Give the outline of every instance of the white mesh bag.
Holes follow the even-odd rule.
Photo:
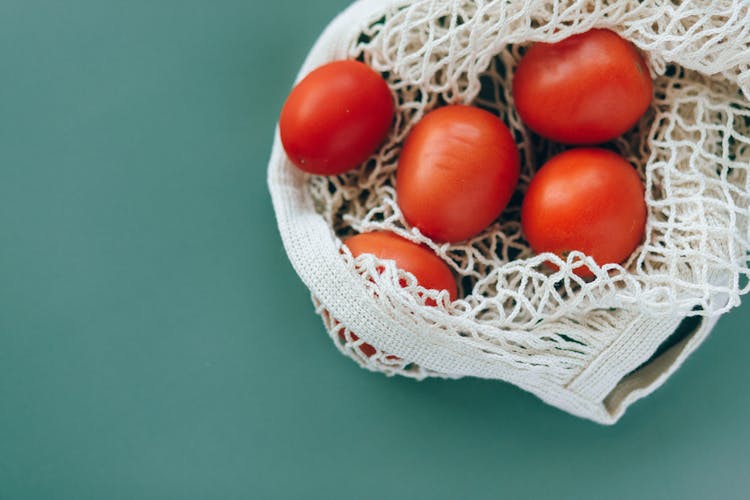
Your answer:
[[[325,62],[346,58],[359,58],[384,75],[396,101],[395,125],[384,145],[358,170],[336,177],[311,176],[298,171],[287,159],[276,134],[267,178],[283,242],[293,266],[309,289],[330,336],[339,350],[367,369],[417,378],[471,376],[508,381],[565,411],[605,424],[617,422],[629,404],[656,389],[706,337],[720,315],[739,304],[741,295],[748,291],[750,176],[750,10],[746,1],[584,0],[557,1],[359,0],[334,20],[316,42],[299,74],[299,79]],[[513,70],[524,48],[536,41],[555,41],[597,27],[610,28],[642,49],[653,75],[655,94],[652,106],[635,128],[610,144],[639,170],[645,185],[648,216],[644,241],[625,263],[600,266],[586,259],[596,278],[585,282],[572,271],[587,257],[574,252],[563,261],[551,254],[534,255],[520,233],[520,200],[535,169],[562,147],[537,137],[525,128],[514,109],[510,86]],[[401,144],[413,125],[430,109],[446,103],[473,104],[494,111],[507,123],[521,151],[521,177],[515,198],[496,222],[472,240],[455,244],[437,244],[406,223],[396,203],[394,181]],[[354,259],[340,241],[348,235],[385,228],[431,248],[455,271],[461,298],[450,303],[446,292],[424,291],[412,276],[366,254]],[[424,306],[425,297],[437,300],[437,306]],[[544,263],[551,260],[560,266],[555,272]]]

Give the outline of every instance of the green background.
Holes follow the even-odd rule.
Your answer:
[[[612,429],[571,417],[504,383],[476,380],[415,382],[362,371],[333,348],[282,248],[264,179],[276,117],[305,54],[326,23],[348,3],[344,0],[306,2],[206,1],[0,1],[0,499],[463,498],[750,498],[750,427],[748,303],[723,318],[709,340],[661,390],[635,407]]]

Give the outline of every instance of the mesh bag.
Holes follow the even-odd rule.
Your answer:
[[[396,101],[395,123],[385,144],[359,169],[336,177],[309,176],[299,171],[286,159],[277,132],[267,176],[283,242],[292,264],[309,289],[329,335],[339,350],[367,369],[416,378],[473,376],[508,381],[573,414],[602,423],[615,423],[630,403],[656,389],[705,338],[721,314],[738,305],[749,288],[750,122],[750,11],[747,2],[638,0],[516,1],[359,0],[332,22],[316,43],[299,73],[300,78],[324,62],[346,58],[360,59],[384,75]],[[653,76],[655,93],[651,108],[630,132],[608,144],[635,165],[645,184],[648,215],[644,241],[625,263],[600,266],[576,251],[563,260],[551,254],[534,255],[520,232],[520,201],[535,169],[562,147],[530,133],[517,116],[510,91],[511,74],[525,48],[534,41],[555,41],[596,27],[610,28],[642,49]],[[473,239],[456,244],[437,244],[406,223],[396,203],[394,180],[401,145],[414,124],[432,108],[451,103],[473,104],[497,113],[511,129],[521,153],[521,177],[515,198],[495,223]],[[354,233],[385,229],[430,247],[455,271],[461,299],[450,302],[447,293],[420,289],[414,277],[366,254],[354,259],[340,240]],[[573,270],[584,263],[596,272],[594,280],[581,280]],[[551,270],[544,262],[555,261],[559,270]],[[429,297],[437,306],[423,305]]]

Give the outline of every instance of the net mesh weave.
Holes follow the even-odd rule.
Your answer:
[[[421,0],[389,2],[361,23],[362,30],[345,42],[348,57],[360,59],[384,75],[396,102],[395,124],[385,144],[360,169],[335,177],[309,176],[306,186],[317,210],[338,237],[375,230],[388,230],[429,247],[451,267],[458,278],[460,299],[451,303],[446,294],[421,289],[410,275],[366,255],[354,259],[339,242],[342,260],[358,275],[371,296],[395,317],[406,317],[438,339],[458,336],[480,356],[564,385],[588,366],[637,316],[716,316],[739,304],[740,296],[748,291],[750,236],[750,178],[747,171],[750,158],[750,8],[746,2],[717,1],[453,1]],[[527,46],[536,41],[553,42],[596,27],[612,29],[641,49],[654,79],[654,102],[632,131],[604,146],[619,152],[636,167],[645,184],[648,216],[644,241],[625,263],[600,266],[576,251],[564,261],[551,254],[534,255],[520,232],[520,203],[534,171],[563,147],[536,136],[523,125],[513,105],[510,82],[515,67]],[[515,138],[521,154],[521,175],[516,194],[499,219],[475,238],[455,244],[437,244],[406,223],[396,201],[394,182],[401,145],[415,123],[433,108],[452,103],[474,104],[500,115]],[[369,369],[414,377],[463,375],[429,370],[377,348],[377,332],[368,332],[368,344],[327,312],[326,306],[314,297],[317,308],[338,348]],[[583,262],[596,272],[594,280],[582,280],[573,271]],[[436,308],[422,305],[425,297],[437,300]],[[556,272],[544,264],[549,260],[559,265]]]

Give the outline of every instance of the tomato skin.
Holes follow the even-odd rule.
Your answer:
[[[360,234],[347,238],[344,242],[354,257],[367,253],[384,260],[394,260],[397,268],[408,272],[414,275],[419,285],[427,289],[444,290],[448,291],[451,300],[455,300],[457,296],[457,289],[455,279],[448,265],[443,261],[427,247],[417,244],[388,231],[376,231]]]
[[[521,219],[524,235],[535,253],[552,252],[564,258],[568,251],[578,250],[592,257],[599,265],[622,262],[634,251],[643,238],[647,214],[643,184],[637,172],[624,158],[613,152],[598,148],[575,148],[554,156],[533,177],[524,198]],[[576,268],[577,275],[590,278],[593,274],[587,266]]]
[[[518,180],[520,167],[517,147],[506,125],[496,116],[479,108],[461,105],[452,105],[439,108],[425,115],[415,126],[405,142],[398,164],[396,181],[397,201],[407,221],[433,240],[444,242],[462,241],[478,234],[497,218],[510,200]]]
[[[457,296],[457,289],[454,277],[448,266],[428,248],[417,244],[388,231],[375,231],[359,234],[348,238],[344,242],[354,257],[367,253],[375,256],[381,259],[394,260],[398,268],[409,272],[414,275],[420,285],[426,289],[447,290],[451,300],[455,300]],[[360,352],[369,358],[375,354],[376,349],[366,342],[359,345]],[[424,303],[432,306],[436,305],[435,300],[429,299]],[[386,355],[387,360],[399,360],[398,356]],[[359,337],[351,332],[351,339],[357,341]],[[340,332],[339,337],[344,341],[344,335]]]
[[[570,144],[595,144],[611,140],[631,128],[649,107],[653,94],[653,84],[646,64],[634,45],[610,30],[593,29],[585,33],[574,35],[556,43],[536,43],[525,54],[515,70],[512,83],[515,107],[525,124],[540,135],[559,142]]]
[[[393,119],[394,109],[393,99],[387,84],[379,74],[363,63],[351,60],[343,60],[326,64],[312,71],[292,89],[282,109],[279,122],[280,137],[285,151],[291,162],[305,172],[321,175],[337,175],[352,169],[364,162],[382,144],[388,133]]]

